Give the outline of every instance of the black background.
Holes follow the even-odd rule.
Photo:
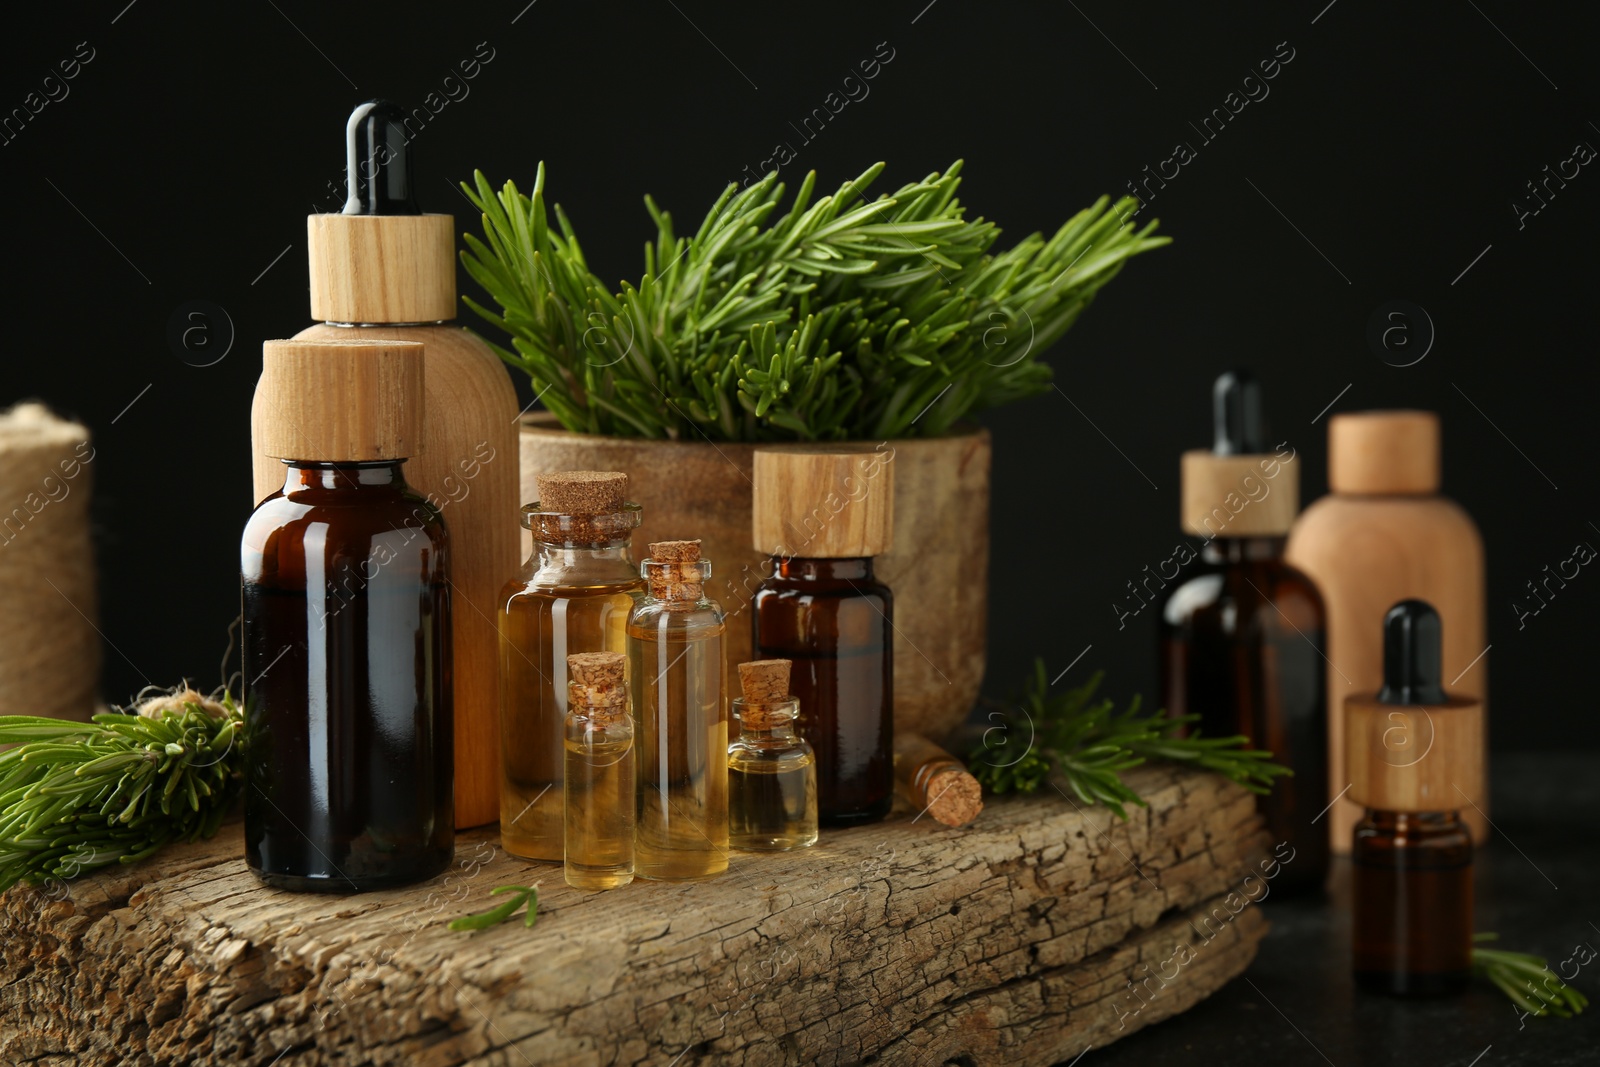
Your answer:
[[[453,183],[477,169],[528,186],[540,159],[602,277],[637,276],[650,226],[640,198],[649,191],[689,229],[723,186],[787,141],[800,149],[784,178],[815,168],[826,189],[885,159],[880,193],[964,157],[964,201],[1005,228],[1002,245],[1060,221],[1190,143],[1199,153],[1148,205],[1175,244],[1135,260],[1050,356],[1059,390],[984,416],[996,435],[989,693],[1013,690],[1037,654],[1054,674],[1089,648],[1073,675],[1104,665],[1114,694],[1154,690],[1154,619],[1148,609],[1119,630],[1114,603],[1126,582],[1177,544],[1177,455],[1209,440],[1208,383],[1220,369],[1249,365],[1264,379],[1275,432],[1305,455],[1305,500],[1324,492],[1326,410],[1418,405],[1442,413],[1446,489],[1477,518],[1488,544],[1494,746],[1502,749],[1595,746],[1600,737],[1587,678],[1600,580],[1586,570],[1521,629],[1512,605],[1527,581],[1600,537],[1590,436],[1596,384],[1591,311],[1600,178],[1585,168],[1520,227],[1512,201],[1581,142],[1600,145],[1590,22],[1498,1],[1382,5],[1351,0],[1213,5],[978,3],[974,0],[772,6],[682,0],[608,5],[562,0],[384,6],[264,0],[235,5],[114,0],[5,16],[0,112],[10,112],[85,41],[95,57],[0,153],[0,192],[6,205],[6,352],[0,358],[0,402],[36,397],[87,422],[96,437],[96,516],[108,699],[185,675],[214,686],[237,601],[237,537],[250,508],[247,414],[262,342],[307,325],[304,215],[337,207],[344,119],[355,102],[379,95],[416,107],[474,54],[494,56],[415,141],[424,206],[479,228]],[[1438,337],[1420,364],[1389,367],[1365,340],[1369,316],[1396,298],[1425,307]],[[167,343],[168,319],[191,299],[223,307],[237,332],[228,356],[210,367],[189,366]],[[792,128],[883,43],[894,55],[859,99],[803,146]],[[1265,60],[1289,48],[1294,58],[1209,145],[1191,129]]]

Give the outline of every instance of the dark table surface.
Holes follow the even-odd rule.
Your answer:
[[[1398,1000],[1357,991],[1349,975],[1349,868],[1343,859],[1336,865],[1326,898],[1264,900],[1273,928],[1246,973],[1189,1011],[1104,1048],[1092,1048],[1075,1061],[1077,1067],[1196,1067],[1204,1065],[1327,1065],[1353,1067],[1394,1064],[1475,1067],[1600,1065],[1600,957],[1583,966],[1572,983],[1596,1002],[1588,1013],[1571,1019],[1520,1017],[1510,1000],[1487,982],[1476,982],[1465,996],[1439,1000]],[[1492,820],[1498,832],[1475,858],[1476,928],[1501,934],[1497,947],[1543,955],[1556,967],[1580,945],[1600,945],[1600,753],[1496,754],[1492,759]]]

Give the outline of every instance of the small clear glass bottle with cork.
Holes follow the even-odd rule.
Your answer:
[[[1352,834],[1353,976],[1364,989],[1399,995],[1433,995],[1462,991],[1470,979],[1473,930],[1473,838],[1459,807],[1483,788],[1483,704],[1476,698],[1447,694],[1442,687],[1442,628],[1438,613],[1424,600],[1406,600],[1393,606],[1384,619],[1383,687],[1377,694],[1352,696],[1345,701],[1345,753],[1350,797],[1366,810]]]
[[[725,685],[724,614],[719,604],[705,597],[703,585],[711,573],[710,562],[701,558],[699,540],[652,542],[649,557],[641,565],[648,592],[633,608],[626,629],[638,753],[635,874],[641,878],[666,881],[698,881],[724,874],[728,865],[728,703]]]
[[[981,785],[961,761],[930,740],[918,734],[897,732],[894,742],[894,765],[897,791],[916,812],[913,823],[925,815],[948,827],[960,827],[973,821],[983,809]]]
[[[625,500],[628,476],[619,472],[573,471],[538,475],[539,501],[523,507],[523,524],[533,535],[533,552],[521,572],[503,586],[499,611],[502,763],[501,832],[503,845],[510,854],[532,859],[563,861],[563,736],[569,696],[568,656],[577,653],[626,651],[626,621],[644,586],[630,557],[631,535],[641,522],[641,507]]]
[[[730,744],[728,762],[731,847],[744,851],[785,851],[812,846],[818,839],[817,793],[815,759],[811,746],[794,732],[799,703],[789,694],[790,662],[781,658],[741,663],[738,668],[743,695],[733,701],[734,716],[740,724],[740,736]]]
[[[1204,540],[1190,571],[1146,577],[1144,591],[1162,596],[1159,626],[1163,704],[1172,716],[1197,715],[1199,732],[1210,737],[1244,736],[1294,773],[1278,780],[1256,803],[1276,843],[1287,844],[1293,857],[1273,886],[1276,892],[1322,892],[1329,868],[1330,843],[1326,825],[1316,822],[1327,803],[1328,761],[1324,603],[1314,582],[1283,559],[1285,539],[1298,511],[1298,464],[1292,451],[1269,450],[1259,382],[1245,371],[1220,375],[1213,385],[1214,447],[1187,451],[1182,458],[1181,524],[1186,533]]]
[[[247,864],[261,880],[275,887],[301,891],[352,892],[394,887],[431,878],[449,866],[454,843],[452,642],[449,538],[438,510],[409,488],[401,468],[422,447],[424,346],[414,341],[267,341],[257,407],[257,443],[281,461],[282,488],[259,504],[245,526],[241,544],[242,614],[241,662],[245,716],[245,844]]]
[[[566,883],[579,889],[604,890],[628,884],[633,880],[636,788],[633,724],[628,708],[624,655],[613,651],[568,655],[569,696],[564,739],[564,870]]]
[[[756,549],[770,555],[772,571],[753,596],[753,652],[762,658],[785,658],[792,662],[791,688],[800,705],[799,730],[816,752],[819,816],[821,826],[847,826],[876,821],[888,814],[893,804],[893,597],[889,587],[875,578],[873,558],[889,551],[893,543],[893,466],[883,454],[869,451],[785,449],[754,452],[753,539]]]

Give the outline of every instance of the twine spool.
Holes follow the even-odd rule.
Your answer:
[[[94,452],[85,426],[60,419],[39,403],[26,403],[0,414],[0,601],[7,609],[0,613],[0,714],[25,714],[84,720],[96,709],[102,648],[95,626],[98,610],[89,515]]]

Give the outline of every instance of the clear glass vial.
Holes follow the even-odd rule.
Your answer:
[[[728,867],[728,703],[725,691],[724,613],[718,604],[704,596],[703,583],[710,574],[710,562],[700,559],[698,540],[651,543],[651,558],[641,564],[649,592],[635,607],[627,625],[629,667],[638,742],[638,774],[635,871],[639,878],[668,881],[691,881],[716,877]]]
[[[785,851],[812,846],[818,839],[818,813],[816,763],[812,747],[796,733],[795,724],[800,702],[787,694],[789,663],[778,659],[739,665],[747,696],[733,700],[734,717],[740,722],[740,736],[730,744],[728,753],[730,846],[743,851]],[[752,687],[752,677],[765,666],[773,677],[783,676],[767,695]]]
[[[604,890],[628,884],[634,877],[635,792],[636,783],[633,723],[628,710],[623,654],[603,652],[568,656],[569,694],[564,743],[564,871],[566,883],[579,889]]]
[[[500,596],[500,725],[502,745],[501,836],[506,851],[524,858],[560,861],[564,858],[563,837],[564,724],[569,699],[567,657],[573,653],[625,652],[625,623],[644,586],[630,557],[631,535],[642,519],[640,506],[623,501],[628,477],[618,472],[569,472],[538,476],[540,500],[523,508],[523,525],[533,533],[533,552],[519,575],[507,582]]]

